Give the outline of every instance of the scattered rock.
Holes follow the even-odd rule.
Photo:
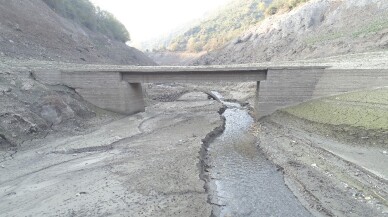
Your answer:
[[[21,90],[26,91],[31,90],[34,85],[33,82],[29,82],[31,81],[27,82],[24,82],[22,85]]]
[[[353,197],[357,198],[362,196],[362,194],[358,192],[357,192],[353,194]]]
[[[84,195],[88,193],[86,192],[80,192],[76,194],[77,197],[81,195]]]
[[[16,192],[9,192],[11,193],[7,193],[6,196],[9,196],[16,195]]]
[[[6,93],[8,93],[12,91],[12,88],[8,87],[1,88],[0,86],[0,94],[2,95]]]

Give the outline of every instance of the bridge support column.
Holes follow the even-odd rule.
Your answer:
[[[62,82],[68,86],[74,88],[76,92],[82,96],[87,101],[100,108],[126,115],[130,115],[139,112],[145,111],[145,105],[141,83],[130,83],[122,79],[122,76],[120,72],[79,72],[76,71],[72,72],[62,73]]]
[[[260,81],[257,81],[256,86],[255,98],[254,103],[254,111],[255,121],[258,121],[260,117],[259,116],[259,99]]]

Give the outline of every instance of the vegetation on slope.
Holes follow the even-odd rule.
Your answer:
[[[166,48],[161,48],[171,51],[182,51],[197,52],[214,50],[222,46],[262,20],[266,16],[270,16],[282,12],[291,10],[300,4],[309,1],[307,0],[234,0],[224,8],[214,15],[203,21],[199,24],[194,26],[172,40]]]
[[[124,25],[117,20],[112,14],[99,8],[94,6],[89,0],[43,0],[48,6],[52,8],[55,12],[64,17],[72,20],[84,26],[93,31],[101,33],[113,39],[120,40],[118,41],[126,42],[130,40],[130,36]]]
[[[268,16],[276,14],[280,12],[281,11],[289,11],[296,7],[302,3],[308,2],[310,0],[275,0],[265,9],[265,13],[267,17]]]

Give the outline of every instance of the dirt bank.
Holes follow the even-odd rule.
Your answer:
[[[388,187],[386,166],[388,162],[388,156],[384,144],[369,146],[367,142],[361,145],[359,140],[357,145],[350,142],[356,140],[355,135],[348,135],[342,131],[341,138],[347,137],[347,140],[339,140],[329,134],[322,134],[322,132],[335,132],[337,128],[347,128],[343,125],[336,127],[316,123],[295,117],[286,112],[278,112],[261,120],[259,126],[255,127],[255,132],[258,137],[258,147],[276,164],[282,168],[289,186],[304,204],[321,214],[331,216],[388,216]],[[363,130],[358,133],[365,133]]]

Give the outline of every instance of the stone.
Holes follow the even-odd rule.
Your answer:
[[[29,82],[24,82],[22,85],[21,90],[26,91],[28,91],[32,89],[34,85],[33,82],[27,81]]]

